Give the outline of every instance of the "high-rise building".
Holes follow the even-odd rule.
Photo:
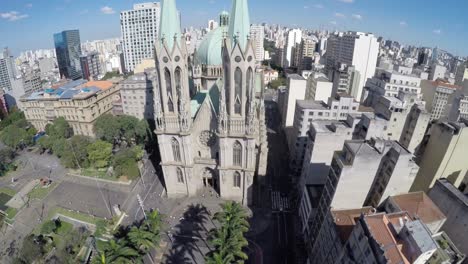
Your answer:
[[[153,84],[155,96],[154,108],[157,137],[161,156],[161,165],[167,191],[168,197],[193,196],[208,189],[216,193],[222,198],[236,201],[246,205],[255,204],[254,183],[261,184],[265,182],[268,149],[262,81],[261,76],[256,74],[255,51],[250,37],[250,23],[247,0],[233,0],[230,16],[223,12],[220,27],[210,32],[202,42],[195,60],[190,61],[184,36],[181,32],[179,16],[176,7],[175,0],[164,0],[162,3],[160,37],[155,46],[157,71],[155,80]],[[198,91],[190,91],[190,78],[196,71],[202,84]],[[213,82],[206,82],[215,75],[220,76]]]
[[[302,38],[298,52],[298,56],[297,60],[296,65],[297,66],[299,71],[307,70],[311,70],[312,68],[312,64],[314,60],[314,55],[316,48],[316,43],[312,38],[308,37],[303,37],[305,38]]]
[[[283,61],[282,65],[285,69],[286,68],[293,66],[293,58],[294,48],[296,45],[301,43],[302,39],[302,31],[299,29],[292,29],[294,30],[290,30],[287,34],[286,45],[284,48],[285,56],[283,57]]]
[[[463,184],[464,179],[468,172],[468,165],[465,154],[468,142],[468,121],[462,119],[460,123],[450,122],[439,122],[432,125],[429,135],[421,144],[418,157],[418,165],[421,167],[410,191],[428,191],[438,179],[446,178],[457,187]]]
[[[448,106],[452,107],[451,106],[458,93],[462,88],[458,86],[447,83],[440,80],[434,81],[429,81],[423,80],[421,83],[421,89],[423,96],[423,98],[426,103],[426,107],[427,111],[431,113],[431,121],[440,119],[445,113],[449,113],[449,109]]]
[[[82,78],[82,73],[80,61],[81,52],[81,48],[80,35],[79,30],[69,30],[54,34],[54,40],[59,70],[61,77],[73,80],[76,80]]]
[[[468,62],[464,62],[457,67],[455,78],[455,84],[459,86],[462,86],[464,82],[464,81],[468,79]]]
[[[8,48],[4,48],[3,52],[1,53],[0,54],[0,90],[4,90],[5,92],[9,92],[13,89],[12,88],[11,80],[15,78],[17,74],[16,65],[15,67],[14,59],[10,52]]]
[[[280,109],[282,117],[282,124],[284,128],[293,126],[295,112],[296,106],[296,101],[305,99],[306,90],[307,86],[307,81],[302,77],[296,74],[292,74],[288,76],[287,85],[285,96],[285,101],[284,105],[281,105]]]
[[[326,58],[326,69],[330,77],[330,72],[332,72],[343,63],[347,65],[354,66],[355,70],[360,74],[359,84],[356,90],[355,90],[350,93],[356,100],[360,100],[361,98],[362,91],[367,79],[374,76],[376,67],[379,50],[379,44],[376,37],[372,34],[357,32],[348,32],[344,33],[340,33],[333,35],[328,39]]]
[[[441,65],[435,64],[433,64],[430,68],[429,76],[429,80],[435,81],[439,79],[445,79],[445,75],[447,71],[447,68]]]
[[[333,70],[328,73],[329,79],[333,81],[333,86],[332,93],[333,95],[339,93],[355,94],[359,87],[361,78],[360,73],[356,70],[354,66],[347,65],[340,62],[340,65]]]
[[[80,61],[83,74],[83,78],[89,80],[98,80],[98,76],[102,74],[103,72],[101,68],[99,56],[100,55],[96,52],[92,52],[88,54],[80,57]]]
[[[260,25],[252,25],[251,28],[250,35],[251,33],[251,38],[253,42],[257,62],[261,62],[264,60],[265,56],[264,42],[265,38],[265,30],[264,26]]]
[[[133,10],[122,11],[120,15],[122,39],[122,46],[126,71],[130,72],[145,59],[150,59],[154,58],[154,45],[158,38],[160,19],[160,3],[156,2],[152,2],[148,3],[142,3],[133,5]],[[175,36],[168,36],[164,35],[163,38],[169,39],[173,39]]]

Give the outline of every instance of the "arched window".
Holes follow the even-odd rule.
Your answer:
[[[247,72],[246,85],[246,89],[249,96],[251,93],[251,89],[253,89],[253,73],[252,68],[249,67],[248,71]],[[252,100],[252,98],[249,99]]]
[[[181,161],[180,145],[176,138],[172,138],[171,144],[172,146],[173,155],[174,161],[179,162]]]
[[[173,95],[171,77],[171,75],[168,69],[166,67],[165,70],[165,74],[164,72],[165,77],[165,81],[167,94],[168,100],[168,111],[170,112],[174,112]]]
[[[224,87],[225,93],[225,97],[226,105],[230,105],[231,96],[230,95],[231,89],[231,85],[230,81],[231,81],[230,71],[230,67],[228,63],[224,63],[224,81],[225,85]]]
[[[234,106],[235,114],[241,114],[242,96],[242,72],[240,68],[236,68],[235,73],[235,86],[234,93],[235,91],[234,99],[235,97]]]
[[[178,98],[182,97],[181,96],[182,87],[181,78],[181,71],[180,67],[177,67],[175,71],[175,82],[176,90]]]
[[[178,183],[184,183],[184,176],[182,170],[179,168],[177,168],[177,179]]]
[[[233,165],[236,166],[242,166],[242,146],[239,141],[237,141],[234,143],[233,150]]]
[[[233,176],[233,186],[239,188],[241,187],[241,176],[239,172],[235,172]]]

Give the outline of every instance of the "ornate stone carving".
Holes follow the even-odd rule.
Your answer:
[[[210,131],[203,131],[200,133],[199,140],[200,144],[205,147],[211,147],[215,145],[216,143],[216,137],[214,133]]]

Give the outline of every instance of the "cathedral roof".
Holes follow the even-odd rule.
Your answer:
[[[162,6],[161,10],[159,38],[161,40],[164,38],[169,48],[172,48],[174,44],[174,40],[179,41],[181,34],[181,30],[179,15],[176,6],[176,0],[162,0]]]
[[[219,114],[219,98],[220,94],[219,93],[219,89],[218,85],[222,85],[222,82],[217,82],[217,84],[213,85],[209,91],[201,91],[196,94],[191,101],[191,108],[192,118],[195,118],[201,106],[205,101],[205,100],[209,99],[211,103],[211,105],[216,114]]]
[[[227,27],[221,26],[209,32],[205,37],[197,51],[198,62],[205,65],[222,65],[222,42],[224,35],[227,31]]]
[[[233,42],[238,42],[243,50],[246,46],[248,37],[250,34],[250,24],[249,11],[248,7],[247,0],[233,0],[230,17],[229,31],[228,32],[230,38],[232,38]]]

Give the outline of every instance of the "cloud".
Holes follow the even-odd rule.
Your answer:
[[[363,17],[359,14],[352,14],[352,16],[353,18],[358,20],[362,20]]]
[[[399,25],[402,26],[407,26],[407,22],[405,21],[400,21]]]
[[[341,18],[345,18],[346,16],[344,14],[340,13],[335,13],[335,17]]]
[[[113,14],[115,13],[114,9],[108,6],[105,6],[101,8],[101,12],[105,14]]]
[[[0,13],[0,18],[7,19],[5,20],[12,21],[17,21],[28,17],[30,16],[26,14],[22,14],[18,12],[14,11],[9,11],[11,12],[4,13]]]
[[[33,4],[31,3],[29,3],[27,4],[26,5],[27,8],[32,8],[33,6]]]
[[[339,0],[340,2],[347,3],[354,3],[354,0]]]
[[[432,31],[434,32],[432,33],[439,35],[443,32],[442,31],[441,29],[436,29]]]
[[[330,21],[330,24],[335,25],[337,25],[337,22],[335,21]]]
[[[322,9],[325,7],[321,4],[315,4],[314,7],[318,9]]]

